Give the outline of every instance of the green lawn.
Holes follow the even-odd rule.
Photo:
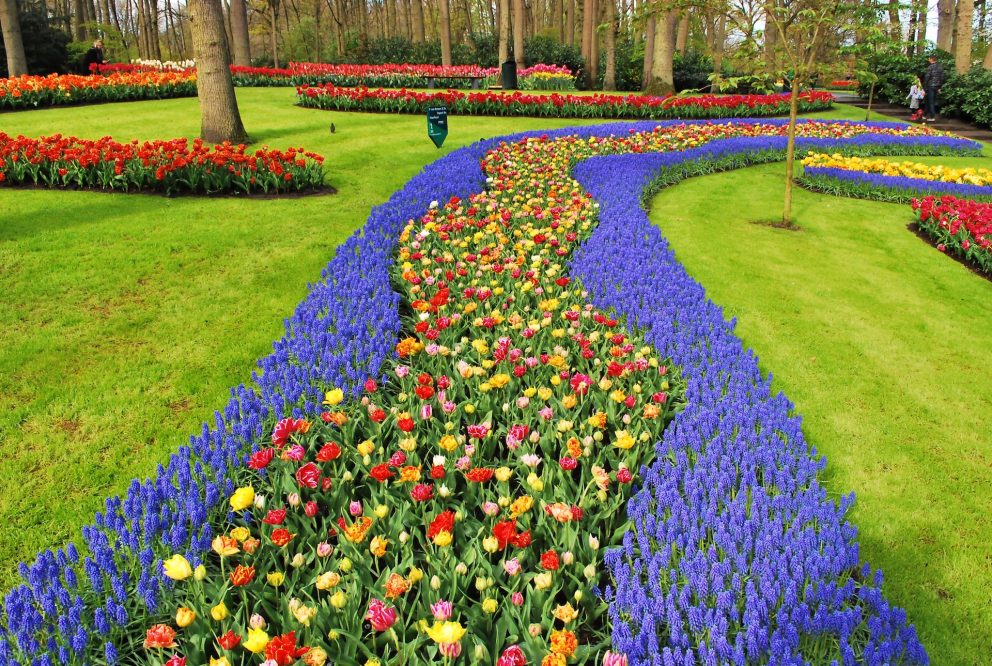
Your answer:
[[[423,117],[349,114],[295,108],[293,89],[237,89],[245,124],[254,140],[277,147],[302,146],[325,155],[329,183],[340,191],[336,195],[280,200],[241,200],[226,198],[179,198],[101,193],[0,190],[0,488],[0,522],[9,536],[0,540],[0,591],[16,581],[16,563],[76,536],[109,495],[123,492],[132,477],[145,477],[228,402],[228,388],[248,380],[256,360],[270,351],[286,319],[343,240],[365,222],[371,207],[383,202],[426,163],[459,146],[493,135],[580,123],[531,119],[453,118],[444,150],[437,150],[427,137]],[[200,125],[196,98],[0,114],[2,131],[33,136],[58,132],[92,139],[108,134],[119,140],[196,137]]]
[[[992,563],[989,549],[992,532],[992,440],[988,418],[992,411],[992,383],[987,356],[992,346],[992,284],[930,247],[905,228],[913,219],[909,206],[861,201],[796,191],[795,216],[803,231],[792,232],[751,224],[751,220],[780,216],[784,168],[774,164],[690,180],[661,192],[651,203],[651,218],[670,240],[679,259],[730,317],[737,317],[740,337],[758,353],[763,371],[774,373],[776,389],[786,392],[803,418],[806,440],[829,460],[823,480],[834,497],[854,490],[858,500],[849,517],[860,531],[861,558],[884,571],[886,597],[909,612],[934,664],[987,664],[992,657]],[[990,167],[987,158],[928,158],[924,161]]]
[[[342,240],[365,221],[368,213],[433,158],[477,139],[516,131],[581,124],[577,120],[453,118],[444,150],[434,149],[421,116],[367,115],[297,109],[292,89],[237,89],[246,126],[255,140],[278,147],[299,146],[322,153],[336,195],[285,200],[183,199],[91,193],[0,190],[0,487],[0,518],[13,536],[0,540],[0,590],[15,582],[15,562],[74,537],[110,494],[121,493],[133,476],[145,476],[228,400],[228,388],[248,379],[256,359],[267,353],[293,308]],[[825,482],[836,496],[854,489],[860,498],[851,519],[860,527],[863,557],[886,572],[888,597],[909,610],[937,664],[977,664],[990,655],[992,567],[988,554],[992,461],[987,423],[992,392],[983,355],[992,347],[990,285],[907,233],[908,207],[838,199],[797,191],[796,210],[803,232],[791,233],[748,224],[749,218],[774,216],[780,196],[780,166],[773,165],[692,180],[660,194],[652,212],[691,271],[740,323],[739,331],[804,415],[808,440],[829,458]],[[3,132],[147,139],[197,135],[200,116],[195,98],[0,114]],[[819,116],[863,120],[864,112],[842,106]]]

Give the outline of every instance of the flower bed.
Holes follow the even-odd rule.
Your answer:
[[[434,162],[370,216],[368,224],[344,244],[287,324],[287,334],[260,364],[256,388],[236,387],[227,408],[149,481],[133,483],[125,499],[113,499],[84,534],[87,553],[70,547],[22,567],[25,583],[8,594],[0,621],[0,658],[28,663],[185,663],[178,651],[222,663],[371,662],[405,649],[411,664],[460,658],[463,663],[556,664],[597,660],[611,623],[609,664],[714,661],[828,662],[835,654],[877,663],[926,663],[926,656],[905,616],[884,602],[877,578],[860,570],[854,530],[815,480],[823,460],[812,458],[787,399],[771,395],[769,385],[722,315],[684,271],[638,204],[659,171],[672,181],[701,161],[773,159],[785,151],[784,123],[618,125],[556,131],[524,142],[484,141]],[[801,123],[799,146],[831,150],[953,152],[975,144],[891,125]],[[637,380],[669,383],[665,402],[646,389],[615,396],[603,377],[625,386]],[[639,442],[638,428],[656,433],[681,394],[686,381],[686,404],[655,446]],[[637,484],[624,516],[606,509],[622,499],[625,468]],[[618,544],[599,568],[590,535]],[[567,174],[578,159],[577,177],[604,203],[601,210]],[[585,238],[565,274],[568,249]]]
[[[469,81],[460,77],[482,77],[486,85],[498,83],[500,74],[499,68],[483,68],[476,66],[448,66],[403,64],[361,65],[290,62],[285,68],[230,66],[236,86],[289,86],[330,84],[347,87],[362,86],[389,88],[427,88],[429,76],[436,86],[442,88],[468,87]],[[575,90],[575,75],[566,67],[538,64],[518,71],[518,80],[522,88],[533,90]],[[195,72],[195,64],[191,61],[180,63],[157,63],[143,61],[129,64],[123,63],[97,64],[90,66],[94,73],[103,74],[163,71]]]
[[[913,210],[917,212],[919,228],[932,238],[941,252],[949,252],[977,268],[987,276],[992,277],[992,204],[957,198],[953,196],[934,197],[930,196],[912,202]]]
[[[9,109],[18,110],[59,105],[142,100],[192,96],[197,95],[195,73],[166,71],[143,71],[127,73],[115,73],[105,76],[54,75],[44,76],[24,76],[0,80],[0,110]]]
[[[557,94],[535,95],[520,93],[507,94],[494,92],[466,93],[452,90],[434,93],[366,88],[346,88],[326,85],[316,87],[302,86],[297,89],[298,103],[302,106],[329,110],[401,113],[423,113],[427,107],[440,104],[448,107],[450,112],[465,115],[561,117],[588,118],[709,118],[729,116],[740,117],[770,116],[788,113],[789,102],[788,95],[745,95],[674,97],[655,97],[639,95],[561,95]],[[813,91],[800,95],[799,109],[803,113],[830,108],[832,101],[831,93]]]
[[[809,189],[831,194],[891,202],[909,203],[914,197],[949,194],[978,199],[992,199],[992,172],[986,169],[956,168],[910,162],[895,162],[882,159],[869,159],[853,156],[831,155],[820,153],[811,153],[802,160],[804,168],[798,182]]]
[[[323,185],[323,157],[300,149],[282,151],[266,149],[250,150],[245,146],[225,144],[210,146],[197,139],[190,145],[186,139],[123,144],[106,137],[95,141],[57,135],[35,139],[22,136],[12,137],[0,132],[0,184],[124,191],[153,191],[165,194],[272,193],[296,192],[319,188]]]

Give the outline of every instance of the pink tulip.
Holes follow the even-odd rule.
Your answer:
[[[397,614],[394,607],[388,606],[380,600],[376,599],[372,599],[365,617],[371,624],[374,630],[379,632],[383,632],[391,628],[397,618]]]
[[[440,600],[430,606],[432,612],[435,619],[442,622],[448,620],[452,616],[453,608],[452,602],[444,600]]]
[[[522,606],[524,602],[524,598],[522,592],[516,591],[511,596],[511,602],[516,606]]]
[[[439,644],[439,651],[442,656],[453,659],[458,657],[461,653],[461,642],[456,642],[454,643],[443,643]]]
[[[349,506],[349,513],[353,516],[357,516],[361,515],[363,511],[361,502],[357,501],[352,501]]]
[[[626,655],[621,653],[615,653],[611,651],[607,651],[603,657],[603,666],[628,666],[628,659]]]
[[[526,666],[527,662],[524,654],[520,647],[516,645],[513,645],[506,648],[496,662],[496,666]]]

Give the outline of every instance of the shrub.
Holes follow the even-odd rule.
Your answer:
[[[69,69],[69,54],[67,49],[70,39],[64,32],[53,27],[43,2],[22,2],[20,16],[22,36],[29,74],[40,75],[55,73],[66,73]],[[0,40],[0,77],[7,77],[6,51],[2,40]]]
[[[985,70],[980,67],[976,67],[963,75],[957,75],[950,77],[942,90],[942,94],[938,99],[942,106],[942,113],[961,116],[972,121],[976,124],[983,127],[992,127],[992,71]]]

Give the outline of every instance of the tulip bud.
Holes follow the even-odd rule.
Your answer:
[[[374,512],[377,518],[384,519],[388,515],[389,511],[389,507],[385,505],[379,505],[375,508]]]
[[[202,581],[206,578],[207,572],[205,567],[203,564],[199,564],[194,570],[193,576],[196,581]]]
[[[434,591],[439,590],[441,586],[441,580],[437,575],[433,575],[430,581],[430,586]]]
[[[482,577],[477,577],[475,581],[475,589],[481,592],[486,590],[488,586],[486,578]]]
[[[571,565],[574,561],[574,554],[570,551],[566,551],[562,553],[562,563],[565,565]]]
[[[524,598],[521,592],[517,591],[512,594],[511,598],[511,602],[516,606],[522,606],[524,602]]]
[[[266,629],[267,624],[263,616],[257,613],[252,615],[249,620],[249,627],[252,629]]]
[[[228,610],[225,604],[222,602],[217,605],[211,608],[210,613],[212,618],[216,621],[221,621],[225,619],[228,615]]]
[[[466,575],[468,570],[467,565],[463,562],[459,562],[455,568],[455,572],[459,575]]]
[[[343,558],[339,564],[340,571],[349,572],[352,568],[352,562],[348,557]]]
[[[177,611],[175,620],[177,625],[181,628],[188,627],[196,619],[196,613],[191,609],[187,607],[179,607]]]
[[[497,539],[493,536],[488,536],[483,539],[483,547],[486,552],[491,553],[495,553],[499,548],[499,544]]]
[[[600,543],[598,538],[594,535],[590,534],[588,538],[589,547],[593,550],[598,550]]]
[[[333,608],[340,610],[347,604],[347,595],[343,591],[339,590],[332,595],[330,599],[330,602]]]
[[[588,579],[591,579],[595,577],[597,572],[596,568],[594,564],[590,564],[585,567],[583,572],[585,577]]]
[[[474,650],[474,659],[476,663],[482,662],[486,656],[486,651],[485,647],[481,644],[476,644]]]
[[[287,500],[290,505],[294,507],[298,507],[301,503],[301,499],[299,494],[295,492],[288,494]]]
[[[528,632],[532,637],[536,638],[542,634],[542,625],[535,623],[529,625]]]
[[[400,534],[398,538],[399,538],[399,542],[402,544],[406,544],[410,537],[409,533],[404,530]]]
[[[303,565],[305,561],[302,553],[296,553],[292,559],[290,563],[293,568],[298,568]]]

